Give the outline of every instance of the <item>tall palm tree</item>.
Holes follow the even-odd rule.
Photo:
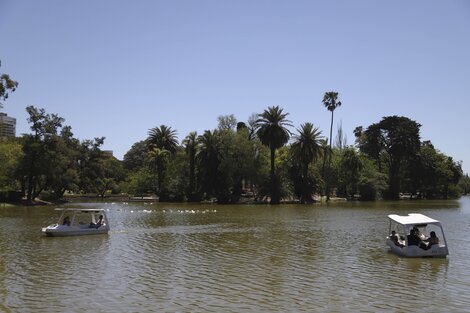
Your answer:
[[[201,189],[209,195],[215,195],[217,192],[217,188],[219,169],[219,165],[221,160],[220,149],[220,143],[219,138],[216,131],[212,132],[208,130],[206,130],[203,135],[198,136],[198,140],[199,148],[196,157],[200,171],[201,179]]]
[[[322,149],[321,145],[322,141],[321,131],[318,128],[314,127],[312,123],[306,123],[301,125],[297,130],[299,134],[294,136],[294,141],[291,146],[292,155],[297,162],[301,165],[302,171],[302,187],[301,202],[304,203],[308,201],[311,193],[308,189],[308,171],[310,163],[316,160],[321,153]]]
[[[149,152],[147,156],[147,161],[150,165],[154,167],[157,174],[157,192],[161,197],[163,181],[165,172],[166,164],[171,153],[167,150],[154,147]]]
[[[275,170],[274,166],[275,154],[275,150],[285,145],[289,140],[291,133],[286,127],[292,127],[291,122],[286,119],[288,113],[283,114],[283,109],[279,108],[279,105],[274,107],[268,107],[263,113],[258,115],[258,118],[255,123],[257,129],[256,133],[262,144],[268,147],[271,153],[271,176],[274,176]]]
[[[147,140],[149,147],[155,147],[166,150],[173,154],[176,152],[178,145],[177,135],[176,130],[172,130],[170,126],[162,125],[160,127],[156,127],[149,130],[149,136]]]
[[[161,125],[160,127],[156,127],[149,130],[149,136],[147,139],[147,143],[149,150],[148,158],[150,159],[152,164],[154,164],[158,177],[158,192],[161,199],[165,197],[164,191],[162,188],[166,169],[170,154],[175,154],[177,150],[178,146],[178,142],[176,134],[176,131],[165,125]]]
[[[333,121],[334,111],[337,107],[341,106],[341,101],[338,101],[338,92],[332,91],[328,91],[330,92],[325,92],[322,102],[326,108],[330,111],[331,111],[331,116],[330,135],[329,140],[330,146],[330,150],[331,152],[332,146],[332,133]],[[329,191],[329,186],[328,179],[326,179],[326,190],[327,200],[328,202],[330,198]],[[331,154],[330,152],[329,158],[329,164],[328,169],[330,172],[331,166]]]
[[[330,135],[329,140],[330,144],[330,148],[331,148],[332,142],[332,135],[333,119],[334,111],[336,108],[341,106],[341,101],[338,101],[338,92],[332,91],[328,91],[330,92],[325,92],[322,102],[326,108],[330,111],[331,111],[331,116]]]
[[[183,140],[183,145],[185,146],[185,150],[187,155],[189,159],[189,192],[192,193],[195,191],[195,162],[198,144],[198,139],[197,132],[190,132],[188,136]]]
[[[278,106],[273,107],[268,107],[263,113],[258,115],[258,118],[255,123],[256,127],[256,133],[262,144],[266,146],[270,149],[271,159],[271,203],[275,204],[280,202],[280,197],[276,191],[279,186],[275,186],[275,150],[285,145],[288,141],[291,134],[287,127],[292,127],[291,122],[286,119],[288,113],[283,113],[283,109]]]

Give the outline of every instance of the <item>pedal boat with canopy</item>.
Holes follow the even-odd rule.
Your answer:
[[[42,228],[42,233],[47,236],[75,236],[84,235],[103,234],[107,234],[110,229],[109,222],[104,209],[88,209],[66,208],[56,208],[55,211],[61,212],[57,223]]]
[[[440,222],[425,215],[416,213],[411,213],[405,216],[403,216],[394,214],[388,215],[389,221],[389,234],[386,238],[386,243],[392,252],[400,256],[409,257],[445,257],[449,254],[448,247],[443,228]],[[419,238],[419,245],[410,244],[409,240],[412,233],[416,233]],[[437,244],[431,244],[430,237],[435,235],[439,239]],[[396,238],[393,238],[392,231],[395,231],[393,233]]]

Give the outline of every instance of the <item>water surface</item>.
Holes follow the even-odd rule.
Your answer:
[[[39,228],[56,221],[53,207],[34,207],[0,208],[0,312],[62,312],[66,311],[127,312],[400,312],[410,311],[417,312],[467,311],[470,306],[470,242],[468,234],[470,227],[470,198],[463,198],[458,201],[414,201],[359,203],[333,203],[329,205],[249,205],[227,206],[195,204],[131,203],[82,203],[68,206],[106,209],[112,228],[109,234],[79,237],[50,238],[41,236]],[[442,221],[451,252],[447,259],[405,259],[387,252],[384,239],[388,231],[388,213],[406,214],[410,212],[422,213]]]

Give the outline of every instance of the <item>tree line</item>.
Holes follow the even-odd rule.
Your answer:
[[[62,117],[32,106],[26,107],[31,132],[20,137],[0,140],[0,192],[15,191],[29,203],[38,197],[53,200],[61,199],[66,192],[94,194],[102,196],[108,193],[135,195],[157,195],[161,201],[215,201],[219,203],[238,203],[243,198],[276,204],[288,200],[309,203],[324,196],[328,202],[331,196],[353,199],[371,200],[378,199],[399,199],[403,194],[422,199],[442,199],[455,198],[469,191],[469,176],[462,173],[461,163],[437,150],[430,141],[421,141],[419,123],[403,116],[388,116],[365,128],[359,125],[354,131],[355,143],[348,146],[340,126],[334,145],[332,139],[333,113],[341,104],[335,91],[324,93],[322,103],[331,113],[331,125],[328,139],[312,122],[306,122],[295,128],[282,107],[270,106],[261,113],[252,115],[246,122],[238,121],[234,115],[218,116],[218,128],[201,133],[191,132],[179,143],[176,129],[165,124],[150,129],[145,140],[134,143],[121,161],[101,150],[105,137],[79,141]],[[7,90],[14,91],[18,83],[3,75],[1,99],[5,100]]]
[[[234,115],[219,116],[218,128],[199,134],[191,132],[179,143],[176,130],[166,124],[151,128],[146,139],[135,143],[121,161],[101,150],[105,137],[99,137],[89,140],[78,140],[63,118],[30,105],[27,110],[31,133],[0,141],[0,191],[18,191],[30,203],[37,197],[53,200],[61,199],[66,192],[94,194],[102,196],[109,192],[133,195],[157,195],[161,201],[197,201],[208,200],[220,203],[238,203],[244,196],[256,201],[268,201],[274,204],[286,199],[308,204],[321,196],[368,199],[398,199],[403,193],[422,199],[449,199],[468,192],[469,178],[462,173],[461,164],[437,150],[430,141],[421,141],[419,130],[421,125],[405,116],[388,116],[366,128],[360,126],[355,129],[355,144],[348,146],[341,137],[343,129],[339,128],[335,144],[323,136],[321,131],[309,121],[294,129],[283,109],[278,106],[269,107],[260,114],[253,114],[247,122],[238,122]]]

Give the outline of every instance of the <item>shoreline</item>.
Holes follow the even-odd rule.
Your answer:
[[[94,202],[92,201],[106,202],[141,203],[174,203],[197,204],[230,205],[270,205],[269,201],[255,201],[254,198],[243,198],[236,203],[226,203],[220,204],[216,201],[210,201],[210,200],[191,202],[187,201],[161,202],[155,197],[132,197],[120,195],[112,196],[103,196],[82,195],[78,196],[68,196],[58,201],[46,201],[39,199],[37,199],[32,202],[20,201],[22,202],[0,202],[0,208],[25,206],[30,207],[37,206],[56,205],[85,202]],[[470,195],[463,195],[459,198],[453,199],[420,199],[412,197],[404,197],[395,200],[381,199],[369,201],[371,200],[350,199],[338,197],[330,197],[330,203],[347,202],[362,202],[366,203],[377,202],[401,202],[442,201],[455,201]],[[301,204],[299,200],[287,200],[281,201],[279,205],[294,204],[302,205],[315,204],[327,204],[325,196],[320,199],[317,196],[313,202],[305,204]]]

